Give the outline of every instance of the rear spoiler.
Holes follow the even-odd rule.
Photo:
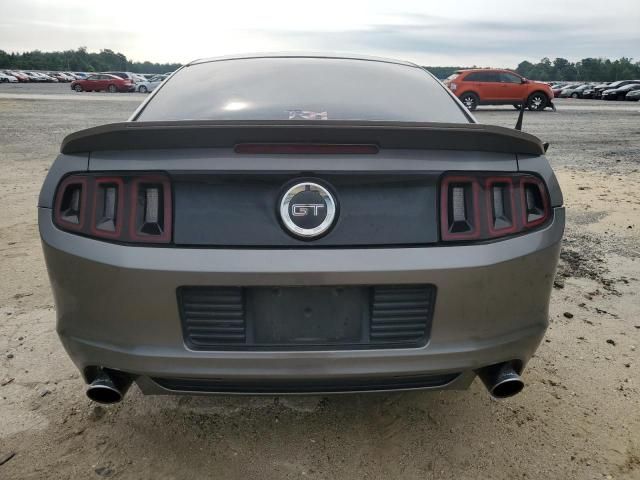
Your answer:
[[[65,154],[111,150],[165,149],[188,148],[230,148],[243,143],[320,143],[343,144],[374,144],[383,149],[422,149],[478,151],[520,154],[543,155],[545,150],[542,142],[536,136],[507,128],[485,124],[395,122],[313,121],[293,120],[289,121],[193,121],[125,122],[109,124],[83,130],[70,134],[63,140],[60,151]]]

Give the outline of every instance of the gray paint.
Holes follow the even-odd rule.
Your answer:
[[[547,324],[549,299],[564,226],[564,208],[554,208],[554,221],[543,229],[510,239],[482,245],[332,250],[312,249],[192,249],[124,246],[98,241],[60,231],[53,225],[51,209],[39,208],[39,225],[57,307],[58,331],[69,354],[80,370],[96,364],[138,374],[140,383],[147,393],[167,393],[150,381],[149,376],[191,376],[237,378],[253,378],[266,375],[283,378],[317,378],[396,374],[460,372],[464,375],[449,388],[465,388],[478,367],[516,358],[526,364],[543,336]],[[183,343],[175,296],[176,288],[183,285],[307,285],[425,283],[437,284],[438,294],[430,342],[423,349],[303,352],[192,352]],[[516,155],[473,152],[391,150],[372,156],[240,156],[227,149],[186,149],[169,151],[95,152],[87,163],[87,156],[59,156],[43,187],[41,206],[51,206],[56,184],[67,172],[90,170],[99,171],[165,170],[192,173],[202,171],[269,171],[297,172],[301,170],[368,171],[517,171]],[[521,159],[521,168],[541,174],[550,184],[554,203],[558,202],[554,179],[544,157]]]
[[[398,172],[463,170],[474,171],[490,170],[510,172],[517,171],[516,155],[483,152],[420,150],[398,150],[386,149],[375,155],[239,155],[234,153],[232,149],[212,148],[207,149],[104,151],[92,153],[89,165],[91,171],[124,170],[163,170],[179,172],[216,171],[238,172],[255,171],[284,172],[318,171],[329,172],[380,172],[391,171]]]
[[[132,373],[145,393],[168,393],[150,380],[153,376],[233,379],[342,379],[381,376],[458,372],[462,375],[446,388],[466,388],[479,367],[518,359],[524,366],[535,351],[547,328],[549,302],[565,221],[561,190],[545,157],[465,151],[383,149],[377,156],[303,155],[237,155],[227,148],[170,149],[164,150],[102,151],[77,155],[60,155],[47,176],[39,199],[38,221],[57,310],[57,331],[72,360],[84,374],[87,366],[100,366]],[[462,171],[531,172],[540,175],[547,183],[554,208],[552,221],[540,229],[493,243],[402,248],[350,248],[346,249],[298,248],[192,248],[118,245],[64,232],[53,225],[52,208],[55,187],[67,173],[89,171],[163,171],[186,174],[226,172],[279,172],[298,174],[305,172],[427,172]],[[438,291],[429,343],[422,348],[321,351],[192,351],[184,345],[176,297],[176,288],[189,285],[276,286],[408,284],[433,283]],[[202,68],[214,61],[180,69],[168,84],[189,69]],[[150,99],[165,91],[166,83]],[[459,102],[451,100],[452,108],[460,108]],[[410,70],[418,67],[393,65]]]
[[[89,167],[89,154],[76,154],[70,155],[60,154],[53,163],[47,174],[39,195],[38,204],[39,207],[53,208],[54,197],[56,188],[62,177],[71,172],[78,172],[87,171]]]
[[[86,260],[134,270],[163,271],[180,271],[203,274],[204,285],[312,285],[418,283],[426,281],[415,273],[425,269],[433,270],[470,269],[484,267],[530,254],[559,242],[563,232],[565,219],[564,208],[554,208],[554,221],[543,229],[509,239],[486,244],[419,247],[409,248],[327,249],[201,249],[166,247],[124,246],[92,239],[64,232],[53,225],[51,209],[39,208],[40,231],[44,242],[54,248]],[[222,273],[217,281],[212,271]],[[298,277],[299,273],[305,273],[304,278]]]
[[[549,301],[564,223],[564,209],[555,209],[554,221],[546,228],[528,235],[485,245],[419,248],[324,250],[253,250],[156,248],[119,246],[69,234],[56,229],[52,224],[50,209],[39,209],[39,220],[47,265],[50,272],[65,272],[51,276],[58,315],[57,328],[65,346],[80,369],[97,364],[142,375],[248,378],[265,375],[289,378],[461,371],[469,372],[478,367],[515,358],[526,362],[534,352],[547,326]],[[183,285],[313,285],[390,284],[395,283],[433,283],[439,288],[430,342],[425,348],[392,350],[285,352],[191,352],[183,343],[175,296],[176,287]],[[78,302],[77,298],[92,298],[90,302]]]
[[[519,154],[517,154],[519,171],[535,173],[542,177],[546,184],[549,192],[551,204],[553,207],[563,205],[563,197],[561,189],[554,172],[546,158],[543,156],[538,156]]]

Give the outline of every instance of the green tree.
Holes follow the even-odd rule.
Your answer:
[[[525,77],[530,78],[534,66],[532,63],[525,60],[519,63],[516,69],[516,72]]]
[[[103,49],[97,53],[89,53],[86,47],[81,47],[75,50],[71,50],[51,52],[42,52],[37,50],[29,52],[8,54],[0,50],[0,67],[30,70],[86,71],[88,72],[121,70],[145,73],[164,73],[179,68],[181,64],[171,63],[131,62],[124,54],[108,49]]]
[[[576,79],[577,75],[577,72],[574,64],[563,58],[556,58],[553,62],[552,75],[552,79],[557,80],[567,80],[571,81]]]
[[[0,68],[6,68],[11,66],[12,58],[8,53],[3,50],[0,50]]]

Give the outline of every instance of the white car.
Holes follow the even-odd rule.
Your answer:
[[[69,77],[70,81],[77,80],[81,78],[80,76],[75,74],[71,72],[60,72],[68,77]]]
[[[152,91],[166,79],[168,75],[157,75],[146,81],[140,82],[136,84],[136,91],[142,93],[147,93]]]
[[[59,80],[55,78],[41,72],[33,71],[29,71],[28,74],[35,76],[36,80],[41,82],[58,83],[59,83]]]
[[[135,83],[147,82],[147,78],[145,76],[138,74],[133,73],[132,76]]]
[[[0,82],[5,83],[17,83],[18,81],[19,80],[15,77],[2,72],[0,72]]]

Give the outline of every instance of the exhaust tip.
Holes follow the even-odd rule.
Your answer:
[[[491,395],[498,399],[508,398],[516,395],[522,391],[524,387],[524,382],[519,378],[511,378],[503,381],[495,385],[490,391]]]
[[[490,394],[495,398],[502,399],[511,397],[521,392],[524,387],[524,382],[514,367],[516,361],[497,364],[482,368],[476,372],[484,384]]]
[[[120,402],[124,397],[132,382],[132,378],[129,376],[120,372],[99,368],[95,373],[95,377],[86,390],[86,394],[89,399],[95,402],[103,404],[114,404]]]
[[[91,384],[88,388],[86,392],[88,398],[93,401],[98,403],[105,404],[113,404],[117,403],[121,401],[123,397],[120,391],[114,388],[110,387],[106,385],[95,385]]]

